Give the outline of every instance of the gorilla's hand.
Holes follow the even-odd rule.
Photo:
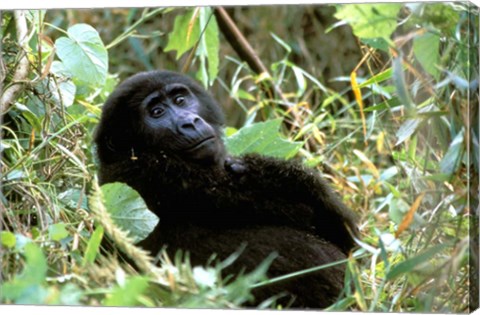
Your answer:
[[[224,165],[227,172],[234,175],[243,175],[247,173],[248,169],[247,165],[246,164],[243,160],[243,159],[230,156],[229,156],[227,157],[226,157]]]

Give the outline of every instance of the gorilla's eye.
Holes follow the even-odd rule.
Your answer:
[[[180,105],[184,103],[185,99],[185,97],[181,95],[179,95],[174,98],[174,102],[176,105]]]
[[[150,115],[155,118],[161,117],[164,112],[164,109],[160,107],[155,107],[150,110]]]

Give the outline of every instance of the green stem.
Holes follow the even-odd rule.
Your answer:
[[[141,18],[129,27],[120,35],[109,44],[106,47],[107,50],[117,45],[127,38],[134,32],[135,28],[148,19],[160,13],[162,13],[167,9],[165,8],[158,8],[146,14],[142,14]]]
[[[321,270],[335,266],[343,264],[349,261],[349,257],[341,260],[318,266],[291,273],[281,276],[264,281],[258,283],[251,286],[250,288],[253,289],[264,286],[272,284],[290,279],[296,277],[301,276]],[[368,256],[368,253],[364,253],[356,256],[354,255],[355,259],[366,257]]]

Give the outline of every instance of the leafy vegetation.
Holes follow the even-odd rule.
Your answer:
[[[468,312],[478,306],[478,197],[479,136],[478,123],[478,9],[466,3],[371,4],[348,4],[329,6],[233,8],[229,11],[266,66],[266,71],[257,73],[235,54],[223,36],[212,8],[111,9],[84,11],[19,11],[2,13],[2,92],[0,106],[4,118],[1,127],[1,267],[0,303],[126,306],[168,306],[198,308],[235,308],[252,299],[251,289],[268,283],[265,273],[274,256],[269,257],[253,272],[229,278],[220,273],[239,253],[218,264],[190,266],[187,253],[151,257],[134,244],[147,235],[158,221],[135,191],[119,183],[98,187],[92,134],[100,116],[102,103],[120,80],[138,71],[160,68],[186,71],[212,90],[228,112],[227,147],[232,154],[257,152],[282,158],[296,157],[322,171],[361,219],[358,249],[344,263],[347,269],[344,292],[329,310],[351,310],[391,312]],[[136,270],[128,263],[100,250],[106,233],[117,248],[136,261]],[[326,38],[338,50],[326,55],[318,42]],[[264,302],[259,308],[284,308],[272,299]],[[325,25],[320,17],[334,14],[336,19]],[[338,68],[334,71],[322,65],[322,58]],[[300,276],[306,270],[283,278]]]

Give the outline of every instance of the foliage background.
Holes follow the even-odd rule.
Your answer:
[[[257,144],[257,152],[297,158],[322,171],[350,207],[359,214],[362,238],[346,264],[345,290],[330,310],[445,312],[467,312],[478,306],[478,9],[466,2],[451,3],[319,5],[311,6],[229,7],[228,12],[269,73],[256,73],[238,55],[226,39],[211,8],[176,8],[27,11],[23,18],[10,11],[2,13],[1,106],[3,116],[1,149],[1,274],[0,297],[2,303],[33,304],[155,306],[235,308],[251,298],[250,289],[263,283],[268,260],[253,273],[229,280],[220,275],[225,263],[205,267],[191,266],[184,255],[158,257],[153,261],[133,245],[139,223],[155,222],[136,194],[125,187],[97,187],[95,178],[96,164],[91,139],[103,102],[119,81],[134,73],[158,68],[182,71],[201,80],[223,106],[228,118],[226,133],[230,152],[245,153],[245,142]],[[111,235],[117,246],[139,262],[139,270],[99,250],[104,233]],[[264,150],[269,141],[289,147],[281,153]],[[109,202],[116,193],[132,201],[126,206]],[[130,209],[131,223],[116,220],[123,208]],[[258,139],[252,136],[270,128],[268,139]],[[284,308],[270,300],[259,307]],[[117,228],[131,230],[129,236]]]

